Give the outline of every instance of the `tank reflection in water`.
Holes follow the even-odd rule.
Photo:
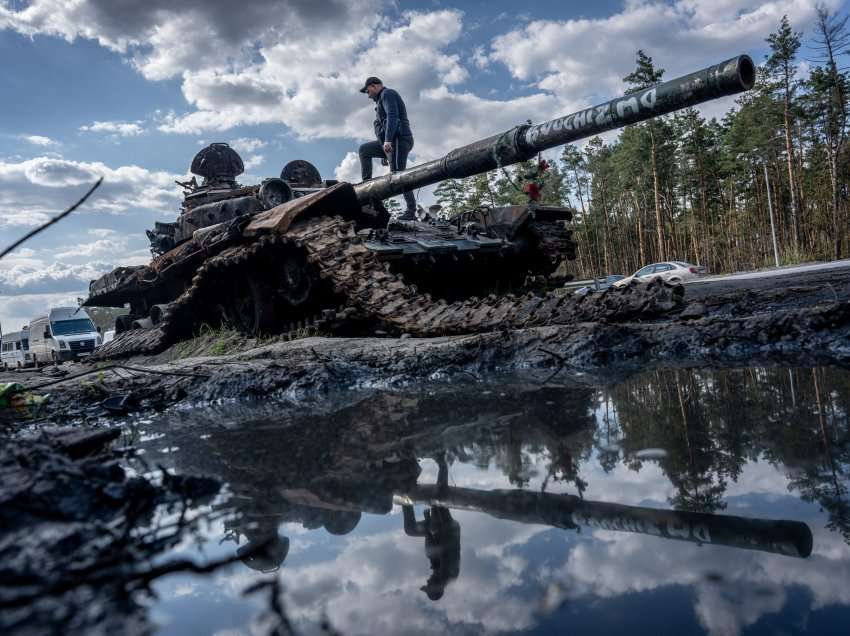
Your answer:
[[[180,412],[138,424],[144,461],[187,473],[212,475],[227,482],[231,496],[222,506],[234,511],[178,550],[197,559],[245,553],[244,563],[210,577],[173,577],[158,584],[160,599],[151,610],[162,634],[207,633],[254,633],[265,602],[240,592],[263,578],[279,577],[289,617],[300,633],[317,633],[324,614],[340,633],[632,633],[850,633],[850,508],[847,491],[850,468],[850,372],[829,369],[748,369],[729,371],[657,370],[608,387],[593,383],[543,386],[515,381],[436,388],[421,392],[352,394],[337,403],[298,409],[272,405],[232,406]]]

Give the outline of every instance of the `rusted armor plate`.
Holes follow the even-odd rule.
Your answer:
[[[285,234],[267,234],[246,244],[228,248],[203,263],[192,280],[192,285],[173,303],[159,327],[139,334],[136,330],[123,334],[94,354],[96,359],[159,351],[191,333],[205,320],[203,299],[215,294],[230,268],[249,268],[252,262],[268,262],[270,254],[282,263],[288,250],[303,250],[321,278],[328,282],[341,297],[339,316],[370,320],[376,330],[426,337],[580,322],[649,319],[680,308],[684,288],[659,282],[639,283],[586,296],[548,294],[520,296],[494,295],[451,303],[432,299],[388,270],[377,254],[366,248],[364,238],[356,233],[353,222],[335,216],[318,216],[291,222],[285,210],[274,218],[290,224]]]
[[[352,186],[346,183],[340,183],[327,188],[289,201],[267,211],[257,214],[244,230],[244,236],[251,237],[273,231],[282,234],[286,232],[293,221],[307,211],[312,215],[332,214],[339,210],[359,209]]]

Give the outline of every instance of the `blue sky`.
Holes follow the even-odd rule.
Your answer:
[[[356,147],[371,136],[372,107],[357,89],[367,75],[375,74],[400,91],[407,104],[415,136],[414,163],[436,157],[456,146],[508,128],[527,119],[544,120],[614,96],[622,90],[621,78],[632,69],[636,49],[644,48],[672,77],[744,52],[763,60],[765,39],[787,12],[794,28],[809,36],[814,16],[814,1],[703,0],[562,2],[391,2],[384,0],[245,0],[236,8],[231,0],[120,2],[113,0],[0,0],[0,87],[0,245],[5,245],[68,205],[101,174],[106,183],[87,207],[0,262],[0,324],[11,331],[48,307],[84,294],[89,280],[119,264],[146,262],[149,256],[144,231],[156,220],[174,220],[181,198],[173,179],[184,178],[193,155],[206,143],[226,140],[239,150],[248,168],[239,181],[252,184],[277,173],[290,158],[305,158],[315,163],[326,178],[357,179]],[[707,114],[721,114],[731,101],[707,106]],[[844,12],[840,0],[830,0],[829,7]]]

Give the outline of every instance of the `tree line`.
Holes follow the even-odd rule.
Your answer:
[[[799,73],[803,35],[793,29],[786,15],[766,41],[770,50],[759,70],[756,87],[741,96],[721,120],[705,118],[694,108],[626,127],[611,144],[595,136],[581,149],[568,145],[541,178],[536,177],[537,160],[459,180],[449,179],[438,186],[434,194],[446,217],[477,207],[526,203],[521,184],[533,179],[542,182],[542,204],[568,205],[576,209],[573,225],[579,247],[577,260],[567,264],[568,272],[580,278],[609,273],[627,274],[650,262],[680,260],[706,266],[710,272],[726,272],[774,265],[773,235],[781,263],[842,258],[848,251],[848,181],[850,157],[847,141],[849,75],[840,65],[841,56],[850,52],[847,19],[819,6],[815,27],[806,43],[808,77]],[[646,52],[638,50],[635,70],[623,78],[629,93],[663,82],[664,73]]]

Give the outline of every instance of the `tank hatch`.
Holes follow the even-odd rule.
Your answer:
[[[226,143],[212,143],[197,153],[192,162],[190,170],[193,174],[203,177],[204,181],[202,186],[213,187],[228,187],[233,188],[238,187],[234,178],[244,172],[244,165],[240,155]]]

